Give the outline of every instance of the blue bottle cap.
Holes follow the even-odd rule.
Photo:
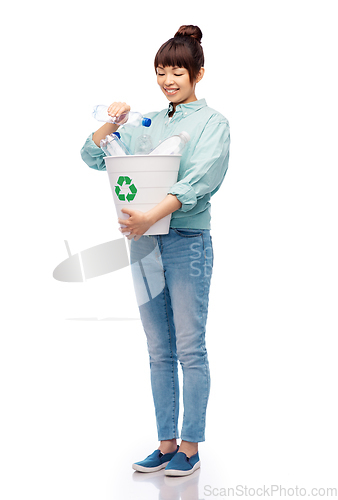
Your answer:
[[[120,140],[120,136],[121,137],[119,132],[114,132],[113,135],[116,135]]]
[[[146,127],[149,127],[151,124],[151,119],[149,118],[143,118],[142,121],[142,125]]]

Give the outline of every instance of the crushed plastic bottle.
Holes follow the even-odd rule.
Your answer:
[[[172,136],[162,142],[154,149],[148,154],[152,155],[161,154],[161,155],[180,154],[183,150],[187,143],[191,139],[188,133],[183,130],[180,134]]]
[[[120,134],[116,132],[106,136],[105,139],[100,140],[100,146],[106,155],[107,156],[114,156],[129,155],[131,154],[127,147],[120,138]]]
[[[121,125],[127,123],[132,126],[136,127],[141,126],[149,127],[151,124],[151,119],[143,116],[138,112],[133,112],[131,111],[127,113],[121,114],[118,118],[109,116],[108,113],[108,106],[104,105],[96,105],[93,110],[93,117],[97,120],[103,122],[116,124],[117,125]]]
[[[147,155],[152,151],[153,147],[152,141],[151,137],[147,134],[142,134],[144,135],[139,136],[136,142],[134,155]]]

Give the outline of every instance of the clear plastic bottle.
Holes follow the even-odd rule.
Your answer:
[[[107,137],[106,138],[101,140],[100,143],[100,148],[102,149],[106,156],[110,156],[110,154],[107,148],[107,146],[108,142]]]
[[[106,155],[107,156],[113,156],[130,155],[129,149],[125,145],[120,138],[120,134],[116,132],[106,136],[105,139],[100,140],[100,146]]]
[[[183,130],[180,134],[172,136],[162,142],[154,149],[150,153],[150,155],[163,154],[163,155],[168,154],[166,155],[173,154],[180,154],[184,148],[186,144],[190,139],[190,137],[188,133]]]
[[[105,138],[100,141],[100,147],[104,152],[106,155],[107,156],[111,156],[107,148],[108,140],[108,136],[109,138],[108,134]],[[119,132],[114,132],[113,134],[117,136],[120,140],[120,136]]]
[[[152,151],[153,147],[152,140],[149,134],[144,134],[140,136],[139,136],[136,142],[134,155],[147,155]]]
[[[127,113],[121,114],[118,118],[114,117],[114,118],[108,115],[108,106],[104,105],[96,105],[93,110],[93,117],[97,120],[102,122],[113,123],[117,125],[127,123],[135,127],[141,126],[149,127],[151,124],[151,119],[145,117],[138,112],[133,112],[131,111]]]

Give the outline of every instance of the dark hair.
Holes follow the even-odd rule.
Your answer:
[[[204,65],[204,56],[203,49],[201,45],[202,33],[198,26],[188,25],[184,25],[179,28],[174,37],[170,39],[161,46],[156,55],[154,60],[155,72],[159,65],[164,67],[169,66],[175,66],[184,68],[188,70],[191,83],[195,79],[199,71]]]

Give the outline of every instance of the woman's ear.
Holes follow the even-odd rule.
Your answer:
[[[196,83],[197,83],[203,78],[205,70],[203,66],[199,71],[196,78]]]

